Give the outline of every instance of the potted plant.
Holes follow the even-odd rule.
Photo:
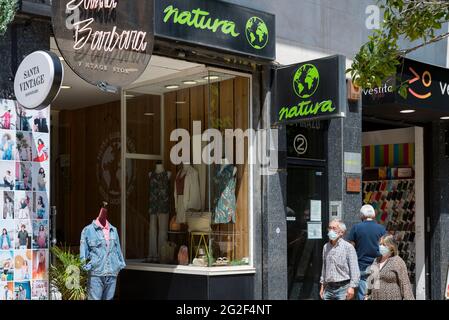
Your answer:
[[[63,300],[87,300],[87,274],[82,267],[84,263],[80,259],[79,254],[73,254],[70,248],[65,248],[63,249],[56,246],[51,248],[51,252],[55,258],[55,263],[50,265],[50,284],[52,295],[56,292],[59,293],[59,298]]]

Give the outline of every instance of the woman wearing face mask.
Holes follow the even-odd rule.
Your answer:
[[[398,254],[398,250],[395,242],[393,236],[389,235],[381,238],[379,248],[381,256],[376,259],[370,269],[371,274],[367,281],[368,283],[367,300],[414,300],[414,296],[408,274],[406,265],[402,258]]]

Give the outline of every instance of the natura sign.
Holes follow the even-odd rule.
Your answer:
[[[346,97],[345,92],[346,88],[345,81],[345,58],[342,56],[332,56],[334,57],[325,58],[280,68],[275,71],[276,86],[275,97],[275,102],[278,112],[278,122],[295,122],[303,120],[320,119],[327,119],[345,116]]]
[[[275,20],[274,15],[221,1],[181,0],[156,0],[155,13],[155,33],[158,37],[172,39],[188,43],[225,50],[256,57],[273,60],[275,56]]]

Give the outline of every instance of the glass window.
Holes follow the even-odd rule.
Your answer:
[[[250,78],[223,72],[205,71],[197,74],[181,75],[160,82],[154,81],[150,84],[125,92],[126,138],[133,141],[136,150],[128,150],[125,163],[126,179],[126,202],[124,206],[126,221],[126,259],[130,262],[164,265],[181,265],[203,267],[213,267],[246,265],[250,263],[250,240],[248,139],[241,139],[232,135],[242,133],[249,128],[249,115]],[[225,139],[228,129],[232,139]]]
[[[127,125],[127,139],[131,141],[135,141],[135,144],[128,144],[127,152],[133,154],[146,154],[161,155],[161,149],[161,96],[157,95],[138,94],[130,92],[125,95],[127,103],[126,113]]]

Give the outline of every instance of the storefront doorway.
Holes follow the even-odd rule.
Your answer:
[[[318,222],[310,221],[314,218],[311,214],[313,210],[318,211],[317,207],[325,202],[325,197],[326,177],[324,167],[306,167],[298,166],[293,163],[289,165],[287,184],[288,189],[287,198],[287,204],[288,208],[287,217],[288,263],[288,282],[289,286],[288,293],[289,299],[295,300],[300,299],[319,299],[319,282],[321,266],[321,252],[323,244],[323,224],[326,225],[325,221]]]
[[[328,201],[327,190],[327,173],[325,155],[325,142],[326,133],[325,122],[310,122],[287,126],[288,143],[287,188],[287,251],[288,273],[288,299],[293,300],[319,300],[319,282],[322,261],[321,254],[325,236],[325,229],[328,223],[327,205]]]

